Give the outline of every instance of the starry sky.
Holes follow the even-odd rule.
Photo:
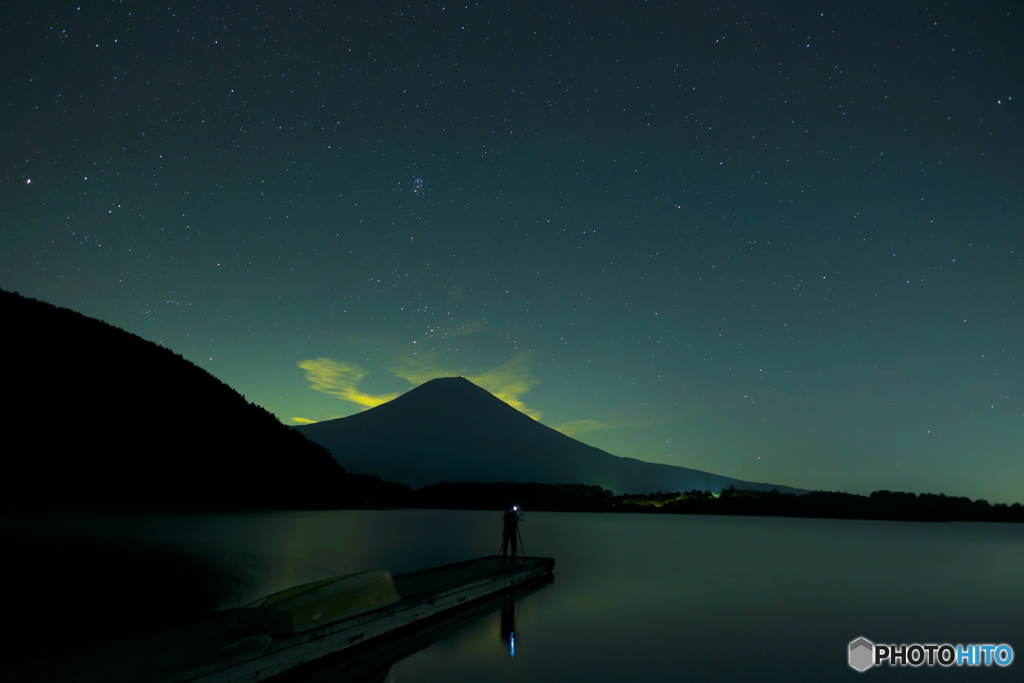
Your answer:
[[[1024,501],[1024,139],[1023,7],[1019,2],[905,1],[481,2],[62,2],[0,2],[0,287],[95,316],[182,354],[292,425],[354,414],[437,376],[464,375],[544,423],[615,454],[811,489],[930,491],[1003,502]],[[59,387],[42,410],[57,416],[89,398],[88,387]],[[109,368],[128,393],[159,392],[140,367]],[[66,358],[35,359],[48,365],[86,363],[69,339]]]

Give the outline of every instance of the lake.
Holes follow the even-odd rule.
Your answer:
[[[555,581],[468,621],[433,644],[394,663],[377,679],[396,682],[709,680],[724,681],[923,680],[1018,680],[1024,661],[1021,576],[1024,572],[1024,525],[947,524],[706,516],[527,512],[520,525],[525,553],[556,558]],[[111,611],[178,605],[183,610],[233,607],[296,584],[374,567],[399,573],[496,553],[502,540],[500,512],[400,510],[215,514],[5,514],[0,520],[4,537],[19,559],[5,561],[6,594],[17,584],[65,582],[49,599],[71,605],[83,593],[102,595]],[[873,668],[862,674],[847,666],[847,643],[861,635],[876,643],[1005,643],[1014,647],[1019,660],[1007,667]],[[31,549],[71,548],[61,555]],[[514,657],[507,633],[514,624]],[[104,609],[87,603],[81,612]]]

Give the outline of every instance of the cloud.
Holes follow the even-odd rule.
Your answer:
[[[613,427],[611,425],[593,420],[586,419],[570,422],[553,427],[558,431],[571,437],[575,437],[581,434],[588,432],[609,429]]]
[[[519,397],[541,381],[529,374],[529,363],[527,357],[522,354],[512,360],[480,375],[472,376],[467,375],[467,379],[489,391],[500,399],[536,420],[540,420],[541,412],[528,408]]]
[[[431,352],[417,354],[413,356],[402,356],[388,371],[416,386],[438,377],[464,376],[464,373],[457,369],[447,368],[437,362],[438,354]]]
[[[357,384],[368,373],[359,366],[326,358],[320,358],[313,360],[305,360],[298,363],[299,367],[303,369],[314,390],[341,398],[365,407],[374,407],[391,400],[400,394],[396,393],[374,395],[359,390]],[[292,418],[299,421],[303,418]]]
[[[486,321],[478,320],[462,323],[457,326],[444,331],[443,336],[448,338],[457,337],[481,333],[489,329],[489,325]]]

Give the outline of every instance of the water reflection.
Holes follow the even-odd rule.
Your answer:
[[[504,601],[478,617],[465,616],[448,631],[395,647],[386,659],[366,656],[356,680],[430,683],[468,681],[606,681],[686,678],[722,681],[849,680],[862,676],[846,665],[846,644],[860,635],[878,642],[1006,642],[1019,652],[1024,646],[1019,575],[1024,562],[1024,525],[920,523],[568,513],[530,513],[530,554],[556,557],[557,589],[540,590],[503,611]],[[0,567],[5,593],[20,599],[19,624],[38,614],[42,633],[55,615],[75,615],[75,625],[64,632],[82,634],[82,619],[111,615],[114,600],[147,612],[200,599],[224,609],[292,585],[366,569],[386,568],[397,574],[492,554],[498,541],[500,513],[409,510],[197,515],[9,515],[0,518],[2,548]],[[915,674],[933,680],[984,680],[1005,670],[879,670],[869,675],[886,681]],[[127,549],[129,553],[89,551],[86,544]],[[23,584],[34,573],[43,578]]]
[[[473,605],[455,614],[440,615],[438,619],[430,620],[426,626],[419,624],[403,630],[382,644],[371,641],[365,645],[350,649],[270,679],[272,683],[377,683],[396,679],[391,674],[393,666],[437,643],[453,639],[473,638],[489,629],[488,619],[500,614],[501,634],[501,649],[515,657],[515,616],[517,603],[530,600],[532,595],[552,581],[550,576],[520,585],[511,591]]]
[[[501,607],[501,631],[503,643],[507,644],[510,656],[515,658],[515,610],[516,602],[510,601]]]

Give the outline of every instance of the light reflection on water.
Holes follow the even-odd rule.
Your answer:
[[[1019,618],[1023,604],[1018,580],[1024,563],[1024,528],[1018,525],[934,524],[768,518],[552,513],[529,513],[520,524],[527,553],[556,558],[555,583],[514,602],[514,617],[500,607],[392,666],[387,681],[621,681],[642,678],[736,680],[832,680],[859,677],[942,680],[1006,677],[1012,672],[995,669],[875,669],[860,675],[845,664],[845,645],[860,635],[877,642],[1009,643],[1024,666],[1024,629]],[[233,577],[218,606],[231,607],[296,584],[370,568],[387,568],[399,573],[495,553],[501,542],[501,513],[449,511],[340,511],[204,515],[78,515],[73,519],[41,515],[5,518],[5,533],[93,539],[132,547],[157,546],[202,559]]]

